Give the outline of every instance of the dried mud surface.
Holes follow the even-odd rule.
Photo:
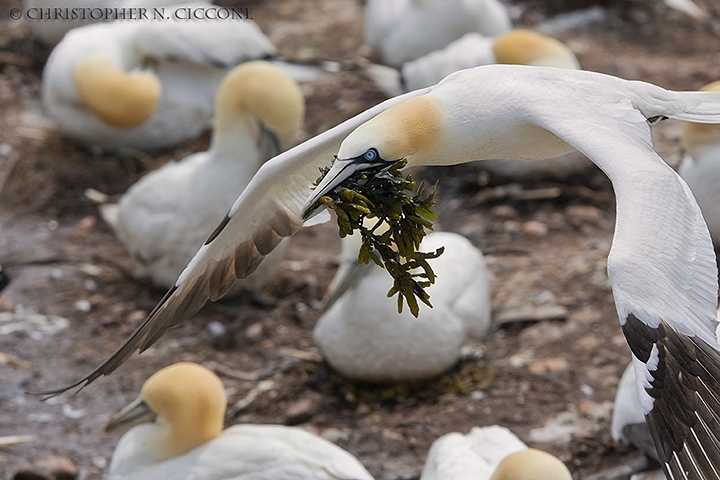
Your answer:
[[[97,207],[82,195],[88,187],[116,197],[148,170],[208,147],[208,135],[164,153],[123,162],[91,154],[59,135],[43,114],[39,98],[41,73],[48,51],[32,40],[25,25],[8,21],[7,9],[21,5],[15,0],[0,8],[0,256],[13,281],[0,297],[0,312],[23,312],[34,321],[13,329],[0,322],[0,351],[22,361],[0,362],[0,435],[37,434],[35,441],[0,449],[0,477],[9,478],[21,465],[55,454],[73,459],[84,479],[102,478],[118,437],[100,433],[110,415],[133,399],[145,379],[158,368],[185,359],[217,368],[230,393],[227,424],[242,422],[297,424],[321,434],[353,453],[377,479],[418,478],[431,442],[444,433],[495,424],[507,426],[527,442],[561,456],[578,480],[637,459],[635,449],[614,444],[608,430],[616,385],[630,355],[619,327],[605,268],[613,232],[614,202],[610,184],[597,169],[564,183],[533,180],[520,183],[525,190],[555,188],[560,197],[531,200],[488,196],[509,181],[484,174],[480,164],[417,172],[417,176],[440,182],[439,229],[460,232],[485,252],[493,275],[493,311],[496,321],[526,308],[536,317],[551,307],[562,312],[561,319],[498,324],[475,350],[483,354],[464,361],[442,377],[422,383],[372,386],[346,381],[323,364],[311,337],[321,299],[336,267],[340,244],[333,224],[307,229],[294,237],[282,270],[267,290],[277,300],[265,307],[249,303],[231,312],[206,307],[194,319],[169,332],[145,354],[131,357],[120,369],[74,395],[64,395],[43,403],[23,392],[65,385],[89,371],[119,344],[163,294],[135,276],[140,267],[98,216]],[[704,1],[713,19],[697,23],[660,7],[661,2],[545,2],[530,0],[515,4],[516,24],[532,26],[549,14],[599,3],[611,11],[604,21],[557,35],[574,50],[584,68],[683,90],[695,89],[720,77],[719,7]],[[308,108],[303,137],[308,138],[384,99],[360,71],[363,12],[358,0],[266,0],[241,3],[253,7],[253,16],[286,57],[303,60],[329,59],[342,62],[345,71],[305,85]],[[656,148],[673,166],[680,159],[679,124],[666,122],[655,130]],[[247,407],[237,404],[259,386],[266,389]],[[213,336],[218,323],[225,327],[225,335]]]

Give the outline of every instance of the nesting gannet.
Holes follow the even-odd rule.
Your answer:
[[[682,141],[686,154],[679,167],[678,171],[692,191],[707,223],[711,236],[716,246],[720,246],[720,126],[694,123],[684,123],[682,133]],[[720,91],[720,81],[705,85],[701,90],[712,91]]]
[[[138,398],[111,418],[105,429],[109,432],[127,431],[117,445],[110,464],[108,480],[153,480],[162,479],[185,480],[246,480],[271,479],[326,480],[348,479],[373,480],[370,475],[355,457],[330,442],[301,429],[276,425],[236,425],[223,430],[226,402],[226,395],[221,381],[213,372],[198,364],[183,362],[163,368],[151,376],[144,384]]]
[[[366,71],[368,75],[384,93],[392,97],[410,91],[434,85],[450,74],[460,70],[478,66],[498,63],[540,66],[550,66],[562,68],[580,69],[579,62],[571,50],[557,39],[527,29],[515,29],[493,37],[475,33],[469,33],[440,50],[428,54],[414,60],[403,63],[400,69],[375,64],[368,66]]]
[[[508,429],[498,426],[482,427],[474,427],[466,436],[456,432],[439,437],[431,446],[420,480],[464,480],[468,479],[483,480],[571,480],[572,476],[566,466],[556,457],[540,450],[530,449]]]
[[[475,32],[489,36],[496,35],[511,29],[512,25],[507,9],[499,0],[368,0],[365,11],[365,41],[367,45],[381,53],[384,63],[393,66],[399,66],[406,62],[443,48],[467,33]]]
[[[657,454],[644,414],[636,386],[636,378],[632,361],[622,375],[615,398],[611,426],[611,433],[614,440],[618,441],[625,439],[636,446],[647,455],[657,460]]]
[[[435,86],[390,99],[280,155],[264,164],[222,221],[217,233],[202,247],[161,301],[120,347],[107,360],[76,384],[47,393],[58,393],[110,373],[136,350],[149,348],[166,329],[191,317],[209,299],[221,297],[239,277],[248,275],[281,238],[299,230],[303,220],[318,212],[317,201],[323,194],[341,185],[354,171],[378,169],[404,157],[410,165],[447,165],[486,159],[534,160],[561,155],[576,148],[601,168],[613,182],[617,200],[617,217],[614,241],[607,264],[621,326],[632,351],[640,399],[664,468],[683,479],[683,469],[692,472],[690,478],[715,478],[720,449],[713,424],[720,415],[720,359],[716,340],[717,270],[711,240],[699,208],[686,184],[653,150],[649,127],[666,117],[687,121],[720,123],[720,94],[716,92],[673,92],[642,82],[625,80],[595,72],[511,65],[492,65],[456,72]],[[338,156],[319,186],[311,190],[319,166],[326,166],[334,151]]]
[[[146,9],[144,13],[148,15],[154,15],[152,8],[160,8],[177,4],[179,0],[23,0],[23,8],[26,17],[31,20],[27,23],[31,31],[42,43],[50,47],[55,46],[69,30],[87,24],[110,20],[115,16],[122,15],[136,19],[141,15],[140,9]],[[211,0],[198,0],[203,3],[212,3]],[[114,9],[109,15],[105,8]],[[115,10],[125,10],[116,15]],[[135,9],[134,13],[129,9]]]
[[[263,61],[252,61],[238,66],[227,75],[220,87],[216,101],[212,142],[209,151],[194,154],[176,163],[172,162],[145,176],[130,188],[117,204],[103,205],[100,211],[128,249],[148,266],[154,283],[165,288],[171,287],[183,269],[217,225],[217,220],[230,208],[262,163],[291,146],[298,131],[302,126],[304,111],[304,97],[298,84],[275,66]],[[270,255],[275,261],[262,265],[248,278],[241,281],[248,289],[258,289],[274,272],[283,254],[277,250]]]
[[[356,379],[368,381],[404,381],[430,378],[439,375],[454,365],[460,356],[460,348],[471,338],[481,338],[490,327],[490,275],[481,252],[462,236],[447,232],[435,232],[425,237],[420,247],[422,251],[434,251],[441,247],[446,247],[440,258],[428,260],[437,276],[437,282],[426,290],[432,297],[433,309],[421,304],[419,315],[415,319],[407,308],[398,315],[396,299],[386,297],[393,283],[384,270],[374,265],[356,264],[361,242],[359,233],[343,239],[341,264],[332,285],[337,285],[331,297],[338,297],[319,320],[314,331],[315,339],[330,365],[344,375]],[[361,278],[354,278],[358,269],[365,271],[360,273]]]
[[[195,3],[165,9],[166,20],[129,20],[83,26],[70,31],[52,52],[44,69],[42,92],[44,107],[61,132],[82,143],[92,146],[149,150],[168,147],[196,136],[210,125],[216,92],[228,69],[244,61],[267,57],[275,53],[275,47],[252,20],[181,20],[172,14],[178,9],[198,7]],[[203,9],[218,8],[201,4]]]

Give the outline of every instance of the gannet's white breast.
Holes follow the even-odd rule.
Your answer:
[[[224,430],[220,436],[183,455],[159,462],[152,461],[148,454],[154,447],[152,435],[152,425],[140,425],[125,434],[118,443],[109,470],[108,480],[155,480],[162,479],[185,480],[280,480],[284,479],[311,480],[328,480],[347,479],[372,480],[371,476],[354,456],[326,440],[297,428],[268,425],[236,425]]]
[[[397,314],[397,300],[386,296],[393,282],[384,270],[374,267],[339,299],[320,319],[315,329],[315,337],[329,363],[336,369],[348,377],[371,381],[396,381],[429,378],[445,371],[457,362],[461,346],[472,337],[479,338],[488,331],[490,323],[490,276],[481,253],[464,237],[452,233],[438,232],[429,234],[422,242],[420,251],[433,251],[444,245],[446,250],[439,258],[428,260],[438,278],[436,283],[427,289],[433,308],[420,304],[420,313],[415,319],[405,306],[401,314]]]
[[[386,64],[396,66],[443,48],[467,33],[474,32],[489,36],[498,34],[511,29],[511,24],[506,7],[497,0],[459,0],[443,1],[433,0],[420,2],[408,0],[387,1],[383,0],[370,0],[366,9],[365,36],[367,44],[380,51]]]
[[[474,427],[466,436],[456,432],[444,435],[434,442],[430,450],[420,480],[463,480],[467,479],[488,480],[499,463],[508,455],[515,452],[527,449],[526,445],[507,429],[499,426],[482,427]]]
[[[44,69],[42,90],[44,107],[56,123],[61,132],[84,144],[118,148],[126,147],[149,150],[167,147],[197,136],[208,127],[212,117],[215,94],[228,68],[247,60],[264,57],[275,53],[275,47],[251,20],[221,21],[180,21],[171,19],[163,21],[122,21],[84,26],[71,30],[53,51]],[[162,87],[160,101],[154,114],[142,123],[131,127],[115,127],[101,120],[83,104],[76,88],[75,69],[80,61],[91,56],[99,56],[108,59],[125,72],[152,71],[158,78]]]

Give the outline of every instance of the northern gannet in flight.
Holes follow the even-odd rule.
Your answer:
[[[433,309],[421,304],[418,317],[414,318],[407,308],[398,314],[396,299],[386,297],[393,283],[387,272],[374,264],[357,264],[361,241],[359,232],[342,239],[341,265],[329,288],[329,297],[327,309],[315,326],[314,337],[329,364],[342,374],[350,378],[373,382],[421,380],[440,375],[458,362],[461,348],[471,338],[482,338],[489,328],[491,315],[490,288],[491,277],[481,252],[462,236],[448,232],[433,232],[423,239],[420,250],[431,252],[444,246],[445,250],[440,257],[428,260],[438,279],[427,290],[432,299]]]
[[[678,168],[678,173],[686,181],[697,201],[707,224],[715,245],[720,247],[720,126],[694,123],[684,123],[682,133],[682,143],[687,153]],[[710,91],[720,91],[720,80],[704,86],[701,90]]]
[[[493,36],[511,29],[512,25],[507,9],[500,0],[368,0],[365,11],[365,28],[364,35],[366,44],[373,49],[379,51],[385,64],[398,67],[404,63],[443,48],[467,33],[475,32],[488,36]]]
[[[276,425],[235,425],[223,430],[227,400],[222,381],[211,371],[196,363],[182,362],[166,367],[153,374],[144,384],[138,398],[111,418],[105,429],[109,432],[127,432],[118,442],[109,467],[108,480],[216,480],[271,479],[325,480],[347,479],[372,480],[371,476],[354,456],[328,441],[301,429]]]
[[[117,204],[101,205],[101,214],[128,249],[148,267],[154,284],[169,289],[184,268],[216,226],[217,222],[229,209],[263,163],[292,145],[303,121],[305,103],[300,86],[280,69],[265,61],[251,61],[236,67],[223,80],[216,99],[212,142],[209,151],[194,154],[178,162],[171,162],[143,177],[126,192]],[[276,249],[269,257],[275,261],[265,262],[249,277],[241,281],[245,288],[258,289],[273,275],[282,258],[282,249]]]
[[[607,266],[621,326],[633,354],[640,399],[664,468],[677,478],[717,478],[716,465],[720,465],[720,446],[715,427],[720,414],[720,348],[715,338],[718,282],[714,251],[706,225],[687,184],[654,152],[649,128],[666,117],[695,122],[720,123],[720,92],[672,92],[648,83],[624,80],[600,73],[543,67],[492,65],[456,72],[434,86],[390,99],[266,162],[210,237],[157,306],[122,345],[106,361],[74,385],[48,393],[58,393],[109,374],[137,349],[146,350],[170,327],[190,318],[207,300],[220,298],[239,277],[247,276],[277,243],[300,228],[304,219],[316,214],[318,198],[339,186],[355,171],[375,169],[404,158],[412,165],[448,165],[495,158],[526,161],[554,157],[577,149],[602,169],[613,183],[617,201],[616,231]],[[334,152],[337,156],[326,176],[313,191],[311,185]]]
[[[177,19],[172,12],[182,8],[220,8],[203,4],[185,4],[165,9],[166,20],[129,20],[83,26],[70,31],[51,53],[43,72],[42,97],[45,110],[54,120],[60,132],[85,145],[112,148],[134,148],[144,151],[170,147],[197,136],[207,128],[211,122],[217,89],[230,68],[249,60],[269,58],[277,53],[275,47],[252,20],[242,19],[219,21]],[[294,79],[296,73],[303,76],[295,65],[279,62],[282,68],[287,67]]]
[[[559,480],[571,480],[572,476],[566,466],[556,457],[540,450],[530,449],[508,429],[498,426],[474,427],[466,436],[456,432],[444,435],[434,442],[430,449],[420,480]]]

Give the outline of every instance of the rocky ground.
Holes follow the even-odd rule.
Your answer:
[[[0,261],[13,280],[0,297],[0,435],[37,435],[33,441],[0,449],[0,477],[9,478],[20,466],[54,454],[70,458],[79,468],[81,478],[98,479],[106,469],[117,437],[100,433],[109,416],[134,398],[144,380],[157,369],[180,360],[197,361],[217,370],[230,392],[227,424],[246,422],[298,425],[320,434],[355,454],[377,479],[417,479],[430,444],[442,434],[492,424],[505,425],[530,444],[552,452],[565,461],[577,479],[612,478],[607,470],[640,461],[634,448],[614,444],[608,430],[616,385],[630,355],[620,330],[605,269],[614,225],[614,201],[610,184],[597,169],[567,181],[527,180],[508,190],[509,180],[484,173],[481,164],[417,172],[417,176],[440,181],[439,229],[462,233],[484,252],[493,273],[493,328],[489,336],[449,373],[428,382],[373,386],[351,382],[330,371],[311,339],[320,301],[337,265],[339,244],[333,223],[305,230],[293,238],[282,271],[268,289],[277,301],[266,307],[250,303],[231,313],[207,307],[191,321],[168,333],[143,356],[133,356],[114,374],[73,395],[66,394],[43,403],[23,392],[64,385],[83,375],[108,356],[163,294],[136,276],[140,268],[98,216],[97,206],[83,195],[88,187],[116,197],[148,170],[207,147],[208,135],[170,151],[126,163],[90,153],[59,135],[43,114],[39,99],[41,70],[49,52],[31,39],[25,24],[7,20],[10,7],[20,7],[20,0],[12,0],[0,9]],[[710,0],[698,1],[712,16],[706,21],[692,21],[654,1],[614,2],[518,0],[513,7],[516,25],[536,25],[551,15],[597,3],[607,12],[598,22],[556,34],[575,52],[583,68],[653,82],[668,88],[688,90],[720,78],[719,7]],[[303,137],[308,138],[384,99],[361,72],[363,6],[356,0],[257,0],[241,4],[253,8],[253,17],[287,57],[302,60],[339,60],[344,70],[306,85],[308,111]],[[680,158],[679,123],[665,122],[655,130],[656,148],[673,166]]]

